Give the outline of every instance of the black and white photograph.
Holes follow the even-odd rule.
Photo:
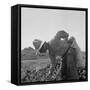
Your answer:
[[[0,34],[0,42],[1,40],[0,47],[0,79],[0,90],[51,90],[58,90],[60,89],[65,90],[69,89],[70,90],[89,90],[90,86],[89,77],[90,73],[89,71],[90,67],[89,62],[90,55],[89,50],[90,42],[89,37],[90,39],[89,22],[90,0],[1,0],[0,5],[0,29],[1,33]]]
[[[62,9],[49,9],[42,8],[22,7],[21,10],[21,73],[21,78],[20,76],[21,83],[25,83],[44,82],[61,82],[66,81],[64,82],[73,81],[85,81],[87,80],[87,76],[86,49],[86,12],[83,10],[76,10],[70,9],[72,10]]]

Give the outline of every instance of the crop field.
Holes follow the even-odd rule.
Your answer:
[[[48,57],[47,59],[43,59],[31,60],[25,60],[21,61],[21,81],[22,83],[27,82],[32,82],[45,81],[46,76],[49,75],[50,69],[50,60]],[[85,80],[86,78],[86,72],[85,68],[81,68],[83,67],[77,69],[80,77],[80,80]],[[57,80],[61,80],[60,75],[55,79]]]
[[[33,60],[25,60],[21,61],[21,81],[24,82],[30,82],[38,81],[40,80],[35,80],[32,78],[36,78],[34,76],[36,75],[34,74],[40,71],[38,70],[41,70],[45,68],[49,65],[50,65],[50,59],[48,58],[49,59],[45,59]],[[39,75],[36,77],[40,78]],[[49,67],[49,69],[50,69],[50,68]],[[46,70],[47,70],[47,69],[46,68]],[[40,73],[39,72],[39,74],[40,74]]]
[[[45,68],[49,63],[50,65],[50,59],[49,58],[47,59],[43,59],[31,60],[25,60],[21,61],[21,65],[22,69],[26,68],[28,70],[29,69],[33,69],[34,71],[34,68],[37,72],[39,69]]]

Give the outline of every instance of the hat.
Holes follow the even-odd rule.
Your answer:
[[[69,34],[63,30],[62,31],[58,31],[56,34],[55,38],[59,38],[57,39],[64,38],[68,38]]]
[[[40,47],[40,46],[42,42],[41,40],[37,39],[36,38],[33,42],[33,44],[36,50],[37,49]]]

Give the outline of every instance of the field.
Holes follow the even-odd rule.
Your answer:
[[[49,75],[50,71],[50,60],[48,57],[47,59],[43,59],[31,60],[22,60],[21,63],[21,82],[33,82],[44,81],[49,81],[54,79],[51,79],[47,80],[49,79],[46,80],[46,77]],[[85,80],[86,78],[86,72],[85,68],[82,67],[77,69],[79,74],[80,80]],[[56,80],[61,80],[61,78],[60,73],[55,80],[58,81]]]
[[[45,68],[49,63],[50,65],[50,59],[49,58],[47,59],[43,59],[31,60],[23,60],[21,63],[22,68],[31,69],[35,69],[37,71],[40,69]]]
[[[47,71],[48,69],[46,67],[50,65],[50,59],[48,58],[48,59],[38,59],[38,60],[24,60],[21,62],[21,80],[22,82],[34,82],[34,81],[36,82],[36,81],[42,81],[40,80],[40,73],[42,73],[43,76],[43,73],[44,73],[49,71]],[[37,74],[35,78],[35,74]],[[40,71],[40,70],[43,70],[43,71]],[[44,74],[45,76],[47,76]],[[46,71],[45,68],[46,68]],[[34,79],[37,78],[37,79]],[[49,69],[51,69],[49,68]],[[39,72],[40,71],[40,72]],[[44,71],[44,72],[43,71]]]

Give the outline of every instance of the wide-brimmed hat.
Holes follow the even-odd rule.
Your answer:
[[[35,49],[39,49],[40,46],[42,42],[42,40],[36,39],[33,41],[33,44],[35,48]]]
[[[60,31],[58,31],[55,36],[55,38],[59,38],[57,39],[64,38],[68,38],[69,37],[69,33],[65,32],[67,31],[62,30]]]

